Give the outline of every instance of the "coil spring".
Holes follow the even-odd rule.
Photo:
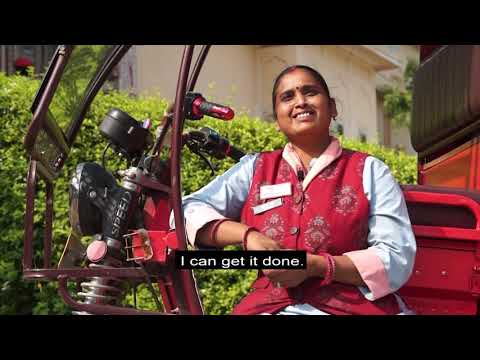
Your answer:
[[[77,293],[77,296],[84,299],[80,302],[84,304],[109,305],[119,305],[119,304],[123,298],[123,294],[122,283],[120,279],[111,277],[93,277],[87,282],[83,282],[80,284],[82,291]],[[88,267],[93,268],[100,268],[106,269],[114,267],[108,265],[91,263]],[[90,315],[90,313],[77,311],[78,312],[71,312],[75,315]]]

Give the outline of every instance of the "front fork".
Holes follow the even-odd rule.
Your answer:
[[[133,261],[145,271],[145,279],[152,292],[155,292],[150,281],[150,274],[155,274],[163,304],[164,312],[172,314],[181,313],[188,311],[183,299],[185,294],[179,278],[179,273],[168,267],[173,264],[172,257],[173,253],[178,247],[175,232],[170,232],[168,219],[171,211],[169,196],[169,187],[164,185],[150,177],[145,176],[142,170],[138,168],[131,168],[121,174],[122,178],[120,187],[116,191],[114,195],[115,199],[105,212],[102,225],[103,233],[96,236],[87,249],[87,256],[90,262],[89,267],[106,269],[110,268],[127,267]],[[119,306],[125,295],[123,283],[120,279],[111,277],[95,277],[86,282],[81,283],[81,290],[77,295],[82,298],[84,304],[109,305]],[[139,201],[142,194],[148,188],[149,193],[139,215]],[[132,228],[138,229],[134,231],[128,231]],[[75,314],[86,314],[84,311]]]
[[[123,174],[121,184],[112,195],[112,199],[107,199],[102,216],[102,234],[95,235],[93,240],[89,245],[87,249],[87,256],[89,263],[89,268],[103,269],[124,267],[126,263],[123,245],[124,236],[137,211],[139,200],[142,190],[142,186],[134,182],[140,169],[136,168],[130,168]],[[123,283],[120,279],[112,277],[94,277],[80,284],[82,290],[77,294],[84,304],[111,305],[120,306],[125,294]],[[74,314],[88,314],[84,312],[77,312]]]

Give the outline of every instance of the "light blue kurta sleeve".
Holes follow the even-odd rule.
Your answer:
[[[386,164],[370,155],[366,160],[363,175],[363,185],[365,194],[369,201],[370,205],[368,242],[369,248],[373,249],[384,265],[391,293],[396,291],[406,283],[412,272],[416,253],[416,243],[402,191]],[[361,292],[369,299],[373,297],[368,288],[364,287]]]
[[[243,205],[247,198],[253,177],[255,165],[258,154],[248,154],[241,159],[238,163],[221,175],[216,178],[207,185],[196,192],[184,198],[184,211],[186,211],[191,204],[199,201],[210,206],[225,217],[235,219],[239,219]]]

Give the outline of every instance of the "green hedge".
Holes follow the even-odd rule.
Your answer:
[[[68,314],[69,310],[58,297],[56,283],[25,282],[21,276],[21,262],[23,247],[23,218],[25,211],[25,181],[27,169],[26,153],[22,144],[31,116],[29,109],[39,84],[37,80],[16,76],[8,77],[0,73],[0,119],[2,123],[0,131],[0,227],[3,231],[0,242],[0,314]],[[57,180],[55,189],[54,262],[58,261],[69,232],[68,212],[68,182],[77,163],[84,161],[100,161],[105,143],[98,130],[99,124],[110,108],[119,107],[139,120],[150,118],[157,126],[167,104],[164,100],[153,97],[133,98],[124,93],[111,92],[98,94],[88,113],[61,177]],[[228,314],[234,305],[247,291],[256,274],[252,271],[224,270],[196,271],[203,304],[207,314]],[[187,128],[209,126],[229,138],[232,143],[248,152],[274,149],[282,147],[286,141],[271,123],[239,115],[233,122],[223,122],[212,119],[187,124]],[[367,152],[386,162],[400,183],[416,183],[416,158],[372,144],[364,144],[348,139],[340,138],[345,147]],[[182,162],[182,181],[184,193],[188,194],[212,180],[210,171],[203,161],[186,150]],[[39,211],[35,217],[35,243],[40,244],[42,240],[43,222],[41,216],[44,202],[37,202]],[[155,309],[154,302],[144,288],[139,291],[139,305],[144,308]],[[218,175],[234,164],[231,160],[224,161],[212,160],[219,166]],[[35,254],[36,266],[42,263],[38,247]],[[40,200],[45,193],[40,185],[39,194]],[[132,296],[128,295],[127,302],[132,303]],[[55,109],[56,114],[61,113],[61,109]]]

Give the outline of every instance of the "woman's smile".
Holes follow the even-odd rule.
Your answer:
[[[311,110],[304,110],[306,111],[297,112],[294,116],[293,114],[293,119],[299,122],[305,122],[314,121],[315,119],[315,112]]]

